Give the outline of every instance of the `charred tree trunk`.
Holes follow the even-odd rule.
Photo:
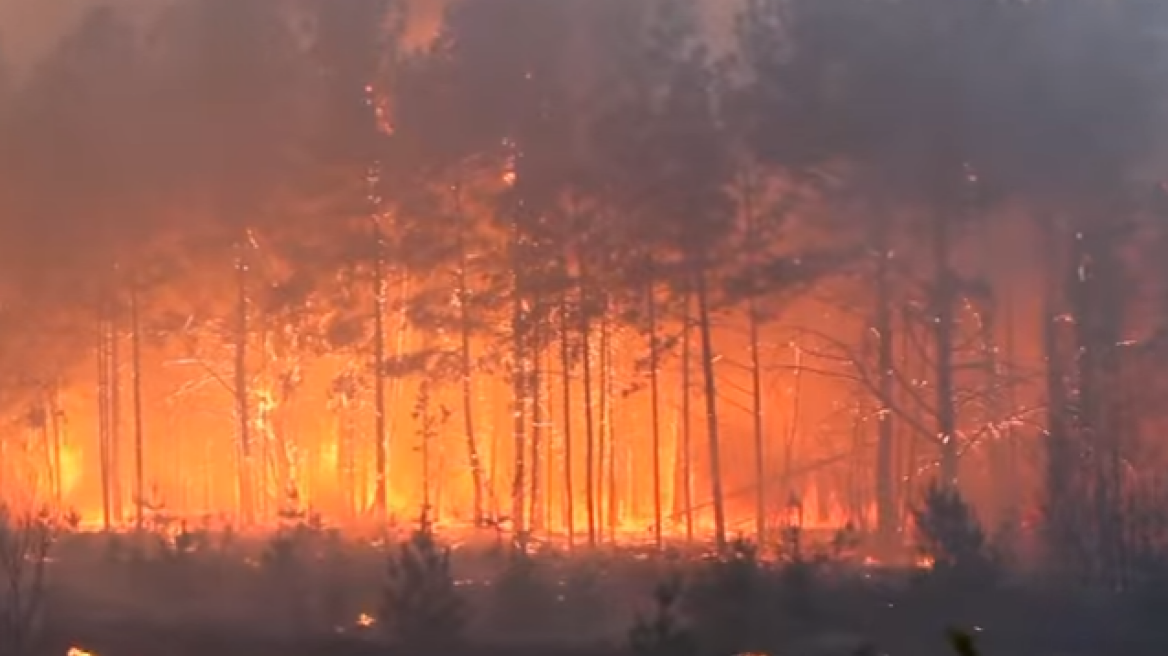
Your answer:
[[[556,382],[552,373],[552,365],[551,338],[549,337],[545,347],[549,349],[546,355],[546,367],[543,379],[544,388],[543,392],[546,405],[544,413],[544,424],[546,428],[546,435],[544,453],[543,512],[543,525],[550,534],[556,527],[554,512],[555,489],[557,489],[555,468],[557,464],[556,437],[557,418],[555,410]]]
[[[1129,428],[1124,425],[1119,405],[1112,391],[1118,383],[1117,344],[1122,341],[1122,325],[1127,301],[1121,264],[1116,253],[1114,226],[1078,231],[1074,238],[1074,256],[1069,285],[1075,317],[1078,388],[1077,432],[1090,457],[1096,518],[1093,532],[1099,551],[1099,569],[1109,585],[1123,587],[1126,567],[1126,546],[1124,541],[1123,480],[1120,440]]]
[[[943,210],[933,221],[933,241],[932,248],[934,261],[933,318],[933,340],[935,352],[935,362],[934,369],[937,430],[940,452],[940,484],[945,487],[956,488],[959,474],[959,446],[957,442],[953,357],[955,321],[954,314],[955,288],[956,282],[950,266],[950,218]]]
[[[712,503],[714,515],[715,544],[719,552],[724,552],[727,546],[726,531],[726,523],[721,466],[719,427],[719,419],[717,407],[717,392],[712,335],[712,322],[707,282],[707,272],[702,268],[695,272],[695,289],[697,298],[699,330],[701,343],[708,445],[709,449]]]
[[[109,414],[109,452],[111,508],[114,520],[119,523],[124,520],[123,493],[121,471],[121,390],[120,377],[121,361],[119,345],[120,337],[117,321],[116,306],[112,306],[109,324]]]
[[[601,326],[600,363],[601,371],[600,391],[601,397],[600,410],[602,418],[602,461],[601,484],[605,491],[604,496],[606,503],[606,523],[609,541],[615,545],[618,520],[618,511],[616,491],[616,461],[617,455],[614,426],[613,361],[611,325],[608,304],[606,301]]]
[[[144,522],[145,484],[144,477],[144,422],[142,397],[141,328],[138,285],[136,281],[131,283],[130,296],[132,378],[132,395],[134,430],[135,474],[134,496],[136,528],[141,532]]]
[[[464,431],[473,488],[473,517],[476,528],[483,526],[485,515],[484,474],[475,430],[472,337],[472,322],[470,310],[470,294],[468,274],[468,256],[462,232],[466,226],[460,226],[458,245],[459,251],[459,265],[457,279],[459,304],[461,389]]]
[[[511,496],[511,519],[517,539],[521,542],[525,542],[524,536],[527,530],[525,519],[526,479],[525,463],[526,459],[528,418],[527,407],[527,389],[529,378],[526,365],[528,344],[525,338],[525,322],[523,314],[522,302],[516,290],[515,294],[512,323],[512,351],[513,363],[512,367],[513,425],[513,472]]]
[[[747,314],[748,324],[752,407],[751,407],[755,478],[755,521],[756,541],[759,546],[765,544],[767,532],[767,488],[766,461],[761,354],[760,349],[760,327],[761,317],[757,300],[752,296],[748,302]],[[753,167],[747,166],[741,171],[740,190],[742,209],[746,225],[747,248],[752,249],[760,242],[757,234],[756,197],[758,182]]]
[[[591,341],[591,324],[582,274],[581,276],[580,305],[579,320],[580,326],[584,405],[585,433],[585,501],[587,509],[587,521],[589,546],[594,548],[597,544],[596,463],[596,437],[595,433]]]
[[[400,432],[400,426],[391,410],[402,406],[406,380],[402,374],[393,376],[392,383],[388,390],[388,398],[383,415],[385,421],[386,431],[384,440],[385,460],[384,492],[383,499],[387,515],[392,511],[389,502],[393,492],[392,469],[392,453],[393,437]],[[400,284],[397,314],[397,323],[393,358],[393,362],[401,362],[406,356],[410,335],[409,300],[411,292],[411,278],[408,270],[402,269],[400,273]]]
[[[384,254],[384,235],[379,218],[375,216],[373,220],[373,233],[375,251],[373,260],[374,322],[374,422],[375,470],[374,515],[378,522],[383,522],[387,519],[388,505],[388,462],[385,378],[385,310],[387,293]]]
[[[573,405],[572,401],[573,389],[571,377],[573,369],[571,350],[568,302],[565,294],[561,299],[560,310],[560,353],[562,392],[562,409],[564,476],[563,484],[564,494],[564,515],[569,550],[575,546],[575,518],[573,464]]]
[[[993,303],[988,303],[981,313],[980,330],[980,339],[983,353],[982,360],[983,374],[987,388],[985,405],[987,421],[990,425],[988,432],[991,439],[989,453],[992,476],[997,483],[993,499],[999,525],[1011,512],[1009,507],[1017,495],[1013,473],[1009,470],[1008,449],[1001,427],[1004,419],[1002,377],[998,355],[997,334],[997,319]]]
[[[756,494],[755,499],[755,518],[756,540],[758,545],[765,545],[767,534],[766,514],[767,510],[766,461],[761,363],[759,325],[760,319],[756,301],[751,299],[748,306],[749,338],[752,404],[753,438]]]
[[[875,480],[878,539],[883,549],[893,546],[897,530],[897,508],[895,496],[895,478],[894,465],[895,435],[894,414],[890,408],[895,392],[895,363],[893,313],[889,260],[891,255],[888,245],[884,217],[879,217],[876,233],[877,256],[876,285],[876,301],[874,326],[878,341],[879,392],[881,408],[878,414]]]
[[[512,341],[512,369],[511,373],[513,430],[511,510],[516,546],[525,548],[528,526],[525,520],[526,506],[526,459],[529,415],[528,409],[530,377],[531,333],[530,317],[525,306],[523,273],[520,257],[520,239],[517,225],[511,243],[512,271],[512,317],[511,321]]]
[[[660,551],[663,547],[663,515],[662,480],[662,456],[660,405],[659,356],[656,291],[652,279],[648,285],[647,300],[648,329],[651,408],[653,499],[654,523],[654,535],[655,547]]]
[[[799,436],[802,405],[803,353],[801,347],[797,341],[794,347],[793,372],[794,382],[792,392],[791,412],[784,441],[783,468],[783,474],[782,479],[784,487],[783,493],[790,499],[798,497],[792,487],[795,459],[795,444]]]
[[[109,440],[110,428],[109,403],[109,345],[107,317],[108,308],[104,303],[100,309],[97,346],[99,426],[98,436],[99,440],[100,470],[103,526],[106,531],[110,530],[113,518],[111,500],[110,456]]]
[[[542,488],[541,471],[544,445],[545,421],[543,403],[542,341],[541,329],[536,327],[533,331],[530,356],[532,364],[529,372],[528,383],[531,400],[530,479],[530,512],[529,527],[532,532],[543,529]],[[535,320],[539,321],[538,314]]]
[[[692,366],[692,335],[691,298],[687,290],[684,300],[682,337],[682,370],[681,377],[682,389],[681,412],[682,492],[685,514],[685,528],[687,544],[692,545],[694,540],[694,528],[692,440],[691,376]]]

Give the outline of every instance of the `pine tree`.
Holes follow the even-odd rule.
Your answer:
[[[379,623],[386,636],[396,643],[411,649],[426,649],[444,646],[459,640],[466,621],[466,606],[456,587],[451,568],[450,549],[439,546],[428,524],[423,518],[422,525],[409,540],[398,545],[396,553],[391,553],[387,560],[387,581],[383,590]]]

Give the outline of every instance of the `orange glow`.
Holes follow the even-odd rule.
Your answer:
[[[63,494],[67,497],[73,494],[80,484],[86,468],[82,451],[76,445],[70,444],[60,446],[61,468],[61,481]]]

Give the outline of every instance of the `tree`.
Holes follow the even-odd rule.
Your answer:
[[[270,226],[283,184],[294,170],[290,157],[304,114],[299,92],[303,79],[300,55],[287,11],[261,1],[202,0],[175,5],[164,12],[157,29],[160,68],[167,76],[156,90],[167,98],[166,144],[171,154],[169,174],[186,182],[185,194],[211,201],[198,208],[211,219],[203,236],[217,260],[229,259],[232,277],[221,282],[233,290],[232,324],[233,366],[232,386],[237,426],[240,513],[245,524],[255,521],[262,490],[257,489],[251,363],[252,314],[250,269],[257,265],[257,247],[263,243],[262,232]]]
[[[385,519],[389,501],[389,454],[385,381],[386,346],[387,266],[388,244],[383,180],[388,132],[385,102],[387,68],[398,55],[398,43],[402,35],[401,8],[390,0],[369,0],[341,5],[327,2],[310,2],[308,9],[314,20],[312,53],[320,69],[321,105],[318,109],[322,134],[317,135],[317,154],[326,170],[326,179],[335,180],[330,187],[342,190],[340,220],[354,224],[353,216],[366,215],[367,231],[359,228],[357,249],[369,263],[373,321],[374,441],[376,484],[372,508],[379,519]]]
[[[637,236],[657,235],[643,247],[662,253],[665,262],[653,271],[671,270],[670,284],[691,293],[696,301],[704,391],[716,540],[720,549],[726,547],[724,506],[712,326],[713,304],[711,284],[725,238],[732,230],[734,206],[726,192],[729,169],[726,150],[715,107],[716,86],[711,56],[701,42],[694,4],[681,0],[664,0],[653,3],[641,51],[630,53],[614,95],[617,103],[601,126],[600,141],[609,149],[613,175],[626,177],[633,186],[621,195],[633,202],[626,211],[637,221]]]

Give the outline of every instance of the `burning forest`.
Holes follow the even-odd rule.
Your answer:
[[[285,573],[290,552],[352,539],[366,556],[422,524],[389,574],[399,582],[450,566],[435,542],[509,546],[519,553],[635,553],[654,578],[661,574],[659,554],[709,552],[734,565],[784,562],[804,534],[868,577],[887,569],[948,570],[989,548],[1019,572],[1058,571],[1110,590],[1139,590],[1168,556],[1168,454],[1160,444],[1168,329],[1168,159],[1168,11],[1154,0],[962,0],[452,0],[441,14],[394,0],[172,0],[143,13],[102,6],[88,11],[46,55],[24,66],[0,66],[0,484],[7,537],[39,531],[67,546],[106,538],[143,557],[142,535],[158,536],[164,555],[197,551],[192,538],[274,542],[236,566]],[[390,596],[396,612],[346,608],[357,629],[416,633],[407,595]],[[673,656],[657,624],[634,633],[633,648]],[[415,612],[454,631],[453,616],[411,606]],[[475,577],[459,575],[438,586],[448,596]],[[656,599],[667,615],[676,596],[666,585]],[[0,633],[19,625],[0,602]],[[284,609],[300,629],[312,610]],[[528,580],[508,569],[496,588]]]

